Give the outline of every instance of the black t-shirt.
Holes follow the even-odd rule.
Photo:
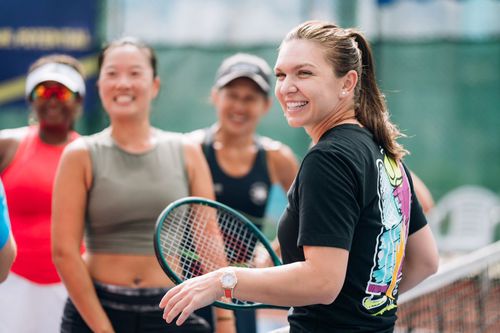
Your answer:
[[[327,131],[316,145],[311,148],[302,161],[298,174],[288,194],[288,205],[279,223],[278,234],[284,263],[304,261],[303,246],[320,246],[340,248],[350,251],[345,281],[340,293],[332,304],[295,307],[289,317],[291,332],[392,332],[396,318],[398,286],[402,276],[401,269],[404,258],[404,248],[408,236],[426,225],[426,220],[414,193],[409,173],[402,164],[389,158],[375,142],[370,132],[356,125],[344,124]]]

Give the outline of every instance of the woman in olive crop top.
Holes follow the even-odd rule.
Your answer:
[[[152,127],[149,118],[152,101],[159,92],[160,80],[157,75],[156,58],[153,50],[135,39],[125,38],[113,42],[103,49],[98,59],[99,69],[98,90],[104,107],[110,119],[110,127],[97,134],[79,139],[65,149],[55,181],[53,215],[53,260],[69,292],[61,326],[61,332],[208,332],[207,322],[196,316],[191,316],[184,326],[166,325],[157,306],[162,295],[172,284],[160,267],[154,255],[152,236],[156,219],[164,207],[174,200],[189,195],[213,198],[213,188],[209,170],[199,145],[186,143],[180,134],[166,132]],[[79,246],[85,233],[87,250],[83,259],[80,255]],[[227,322],[218,332],[234,332],[234,324]]]

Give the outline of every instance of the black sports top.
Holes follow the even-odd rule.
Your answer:
[[[266,151],[260,142],[259,137],[255,137],[254,142],[258,149],[253,166],[247,174],[241,177],[233,177],[228,175],[222,170],[217,162],[215,151],[213,147],[214,135],[212,128],[208,128],[205,133],[205,138],[202,147],[211,171],[215,189],[216,200],[233,208],[246,215],[261,229],[271,186],[271,182],[267,165],[266,156]]]

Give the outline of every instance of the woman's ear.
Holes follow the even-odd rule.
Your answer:
[[[153,85],[153,99],[156,98],[160,90],[161,85],[161,81],[158,75],[154,78]]]
[[[270,96],[267,96],[265,97],[266,101],[265,99],[265,104],[263,112],[263,114],[267,114],[270,109],[272,105],[273,100],[272,99]]]
[[[219,89],[214,87],[213,86],[211,90],[210,99],[212,104],[215,105],[217,104]]]
[[[347,95],[352,92],[355,88],[357,84],[358,80],[358,75],[356,71],[352,70],[351,70],[344,76],[343,80],[342,91],[346,91],[345,95]]]

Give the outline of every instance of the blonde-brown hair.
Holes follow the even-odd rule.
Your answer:
[[[282,44],[288,41],[301,39],[315,42],[324,49],[326,59],[332,66],[335,75],[340,78],[344,76],[351,70],[357,71],[359,79],[354,91],[355,111],[356,117],[360,123],[372,132],[377,143],[382,146],[387,154],[391,157],[397,159],[403,158],[408,152],[402,145],[397,142],[397,138],[406,136],[390,121],[385,99],[376,82],[374,63],[370,46],[365,37],[355,29],[345,29],[325,21],[306,21],[290,31],[283,40]]]

